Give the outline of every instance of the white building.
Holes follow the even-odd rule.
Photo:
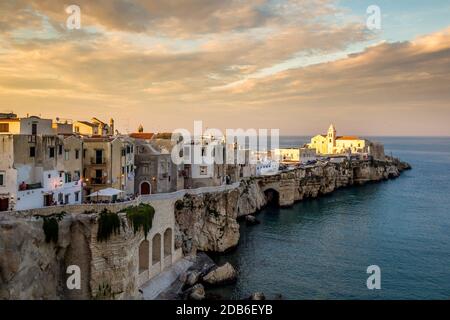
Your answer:
[[[0,210],[22,210],[38,208],[59,204],[81,204],[81,172],[82,168],[81,155],[81,140],[73,136],[66,137],[53,135],[49,136],[23,135],[0,135]]]

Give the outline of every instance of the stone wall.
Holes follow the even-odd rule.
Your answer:
[[[239,240],[239,228],[237,217],[255,213],[266,205],[265,193],[269,190],[279,193],[279,205],[287,206],[306,198],[312,198],[332,192],[338,188],[398,177],[402,170],[410,168],[407,164],[392,159],[388,161],[364,161],[320,164],[270,176],[248,178],[237,185],[186,191],[142,197],[132,202],[109,205],[84,205],[64,206],[18,212],[0,212],[0,299],[129,299],[139,297],[139,285],[181,257],[178,249],[182,248],[184,254],[194,254],[198,251],[223,252],[237,245]],[[172,262],[161,258],[161,264],[151,265],[148,274],[139,272],[139,247],[144,238],[142,232],[134,234],[124,214],[120,214],[122,226],[120,234],[114,235],[106,242],[97,243],[98,215],[104,208],[116,212],[140,202],[149,203],[155,208],[154,224],[147,238],[151,243],[154,236],[163,237],[165,230],[172,227]],[[42,225],[42,216],[55,214],[63,211],[67,213],[59,223],[59,239],[57,243],[46,243]],[[66,267],[74,264],[81,268],[82,290],[66,290]],[[152,244],[148,256],[152,258]],[[163,245],[160,254],[164,258]]]
[[[92,206],[88,211],[86,206],[64,206],[66,214],[59,223],[58,242],[46,243],[43,228],[43,218],[37,215],[41,214],[45,216],[62,212],[62,207],[55,207],[42,210],[30,210],[23,212],[4,212],[0,214],[0,299],[133,299],[139,297],[139,276],[145,281],[149,280],[149,273],[143,279],[139,271],[139,246],[144,239],[143,232],[134,233],[124,213],[119,213],[121,224],[120,234],[113,234],[107,242],[97,242],[98,212],[106,208],[115,213],[127,207],[132,203],[122,204]],[[157,233],[163,240],[166,229],[172,229],[171,256],[164,259],[164,245],[159,246],[161,260],[156,274],[181,258],[174,245],[174,229],[175,223],[173,211],[174,199],[163,199],[150,202],[155,209],[152,227],[147,238],[150,242]],[[66,284],[67,277],[66,270],[69,265],[78,265],[81,270],[81,290],[68,290]],[[152,257],[151,245],[148,257]]]

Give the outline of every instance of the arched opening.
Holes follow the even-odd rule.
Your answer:
[[[140,188],[140,194],[143,195],[147,195],[151,193],[151,188],[149,183],[145,181],[141,183]]]
[[[164,257],[166,257],[172,254],[172,229],[169,228],[165,231],[164,236]]]
[[[139,247],[139,273],[141,273],[148,270],[149,268],[149,241],[147,240],[143,240],[145,241],[142,241]]]
[[[279,206],[279,192],[274,189],[268,189],[264,191],[265,197],[266,197],[267,205],[272,206]]]
[[[160,262],[161,260],[161,235],[159,234],[157,234],[153,237],[152,242],[152,265],[154,265]]]

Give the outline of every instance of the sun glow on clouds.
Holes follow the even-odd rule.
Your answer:
[[[449,134],[449,66],[450,37],[448,29],[404,42],[385,42],[379,34],[365,30],[364,17],[338,6],[338,2],[330,0],[301,1],[293,0],[273,1],[265,0],[237,1],[188,0],[181,2],[173,0],[150,1],[138,0],[92,1],[78,0],[82,14],[82,30],[70,31],[65,28],[66,13],[63,6],[49,1],[27,0],[4,0],[0,5],[1,12],[8,12],[0,17],[0,109],[20,113],[35,113],[50,117],[61,116],[65,118],[115,117],[120,129],[133,131],[141,122],[148,131],[189,127],[193,120],[204,120],[209,127],[225,127],[232,123],[233,127],[280,128],[283,134],[314,134],[332,121],[339,126],[351,128],[363,134]],[[404,117],[404,109],[408,109],[408,118]]]

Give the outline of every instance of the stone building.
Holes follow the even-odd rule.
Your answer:
[[[172,173],[171,166],[172,168],[171,155],[168,153],[162,153],[155,148],[151,143],[141,139],[136,139],[135,142],[136,146],[135,163],[136,167],[135,184],[135,189],[139,194],[143,195],[155,193],[164,193],[176,191],[176,187],[172,183]]]
[[[75,133],[85,136],[96,136],[98,135],[102,136],[106,136],[110,135],[111,136],[115,134],[114,127],[114,120],[110,118],[110,123],[108,124],[94,117],[89,121],[76,121],[73,125]]]
[[[317,153],[322,155],[343,154],[366,154],[378,159],[384,159],[384,151],[381,145],[356,136],[337,136],[335,126],[331,124],[326,135],[317,135],[312,138],[310,143],[306,146],[310,148],[315,149]]]
[[[110,187],[124,191],[124,195],[134,195],[134,173],[135,169],[134,164],[134,142],[131,138],[124,136],[94,136],[83,138],[83,172],[85,196],[97,191]]]
[[[46,135],[32,135],[22,134],[20,135],[0,135],[0,152],[1,156],[0,167],[0,188],[1,210],[23,210],[55,205],[70,204],[81,204],[81,179],[82,162],[81,158],[82,142],[77,136]]]
[[[43,119],[37,116],[33,116],[22,118],[18,118],[16,114],[11,113],[7,114],[2,113],[0,116],[0,134],[16,134],[39,135],[51,135],[56,133],[52,125],[53,120],[49,119]]]

